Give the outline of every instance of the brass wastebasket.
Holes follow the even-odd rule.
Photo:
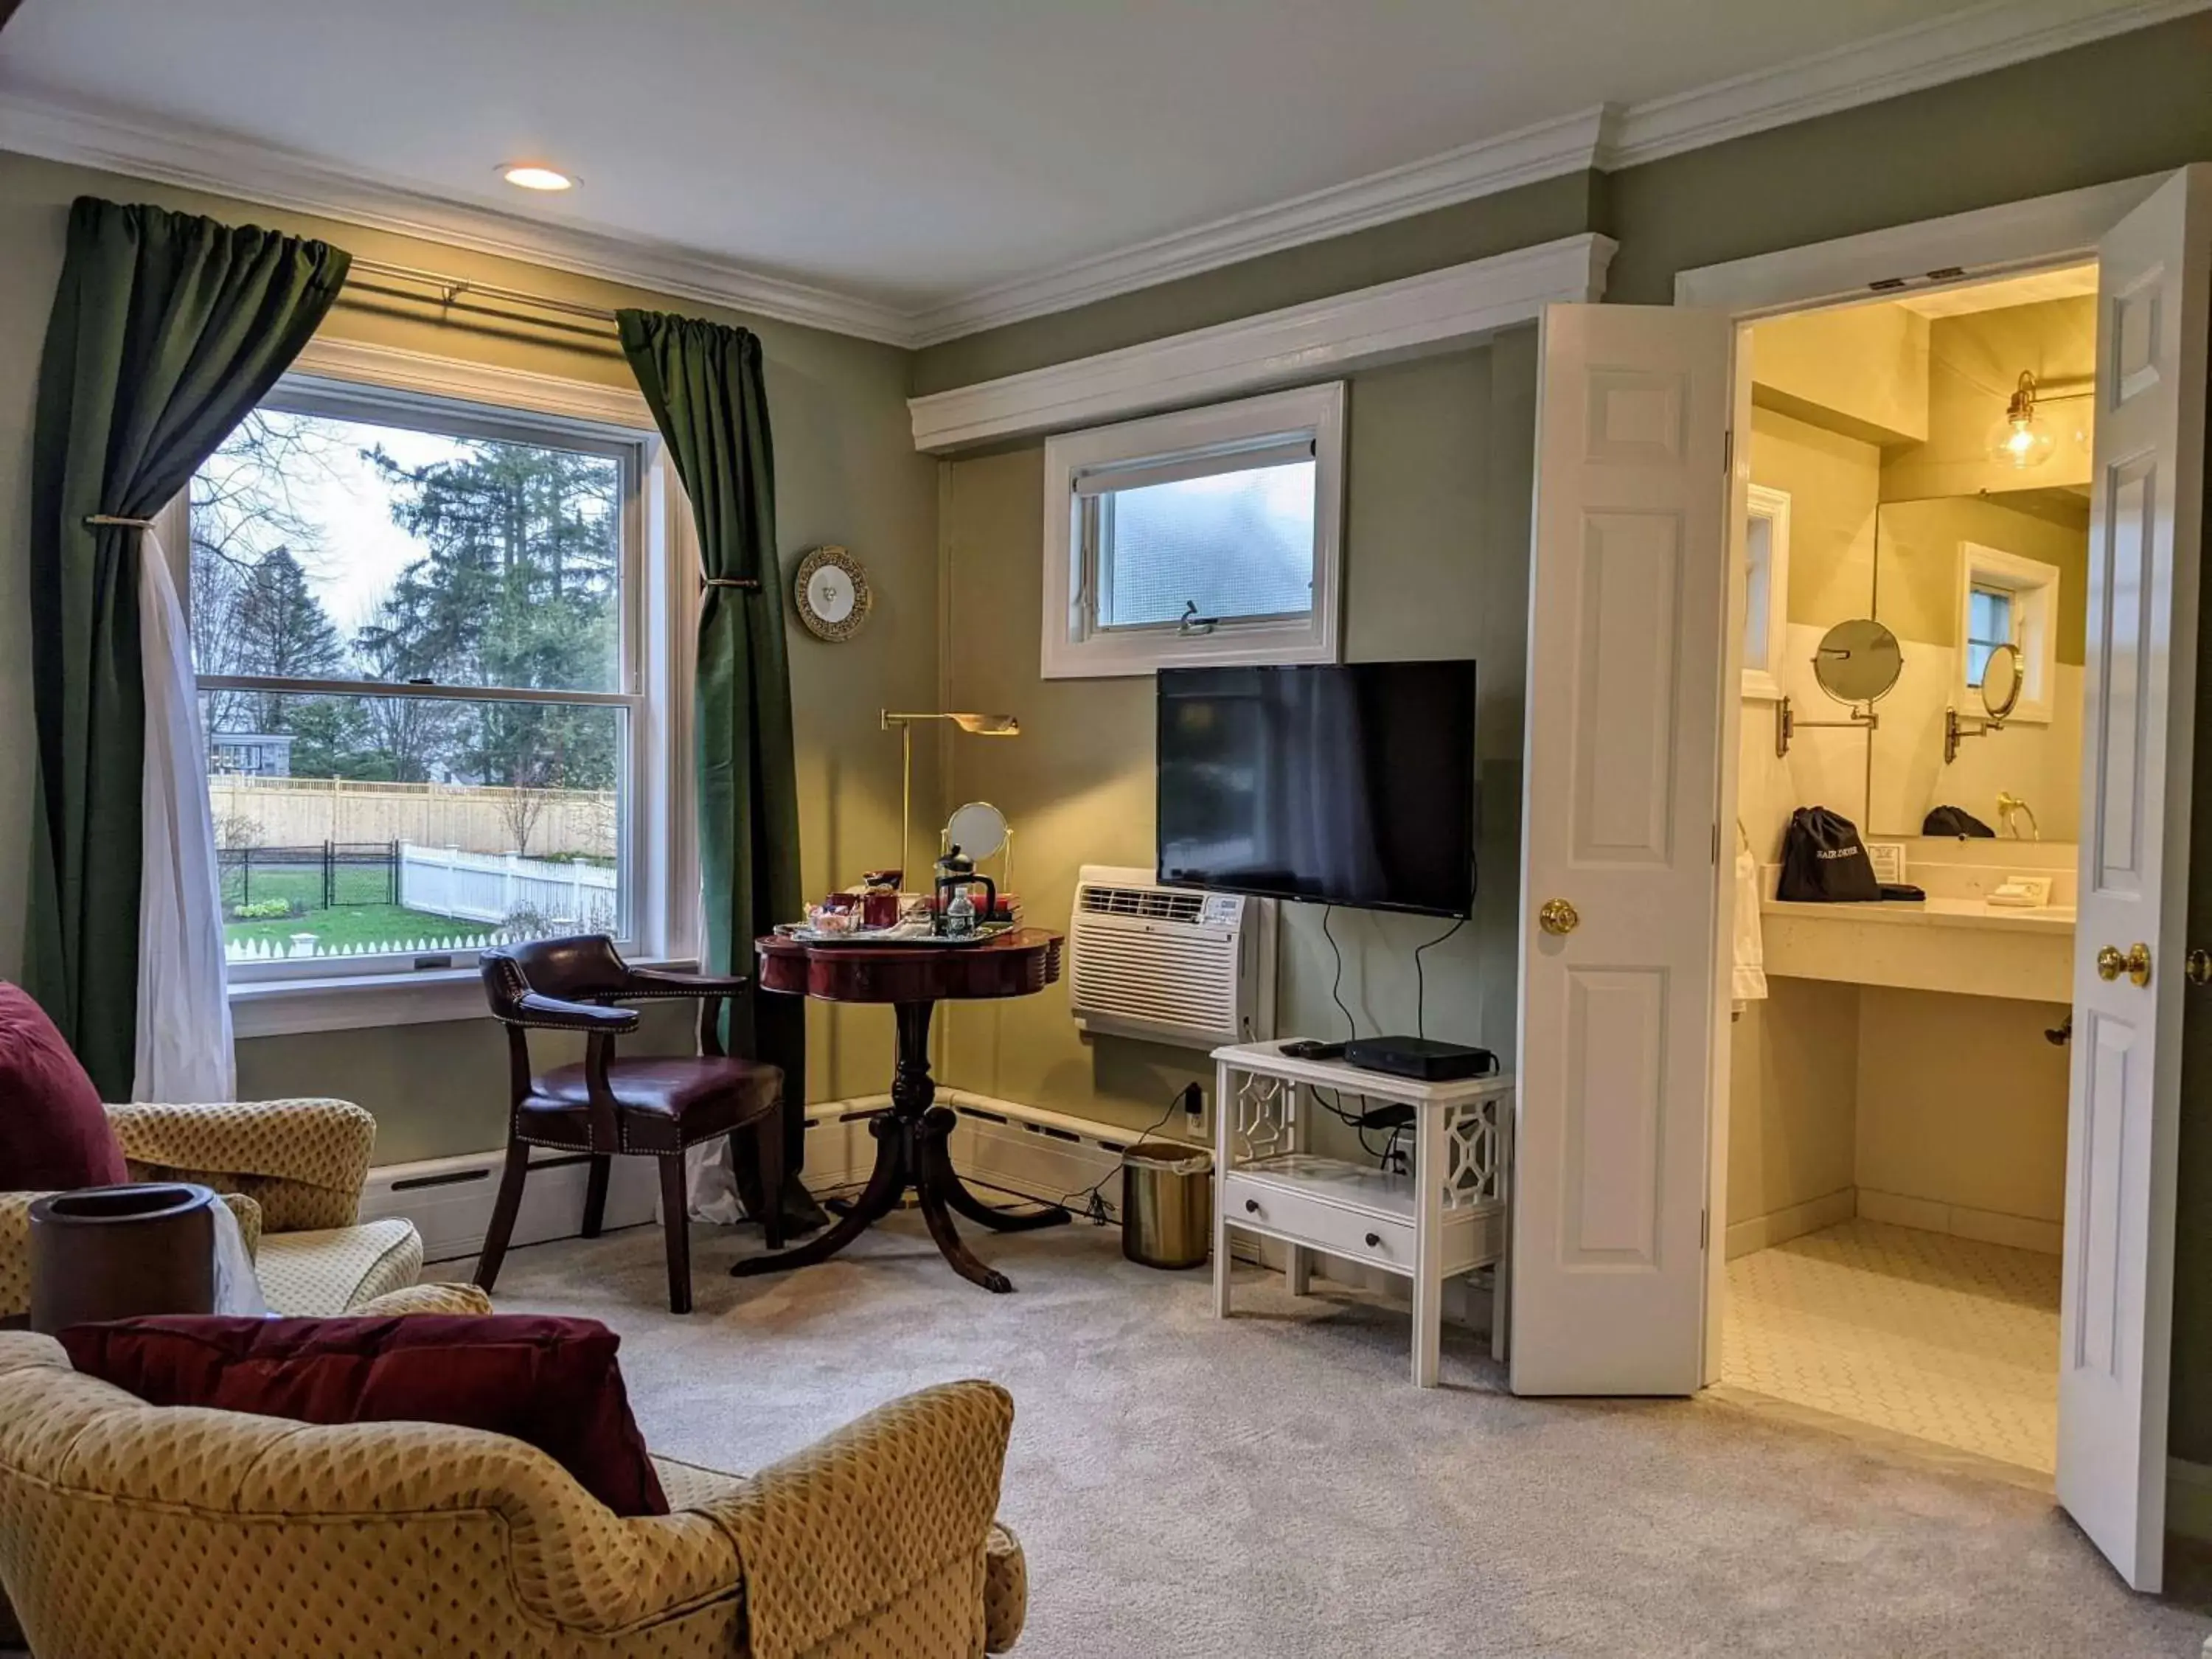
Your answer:
[[[1158,1268],[1177,1270],[1201,1267],[1208,1261],[1212,1221],[1212,1154],[1202,1149],[1156,1143],[1129,1146],[1122,1154],[1122,1249],[1127,1260]]]

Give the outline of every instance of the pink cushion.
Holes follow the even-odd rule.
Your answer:
[[[669,1509],[641,1435],[630,1414],[617,1358],[620,1338],[599,1322],[543,1316],[416,1316],[382,1318],[281,1319],[167,1316],[72,1327],[59,1336],[75,1367],[157,1406],[203,1407],[325,1425],[392,1421],[433,1422],[488,1431],[525,1441],[558,1462],[586,1491],[619,1516],[664,1515]]]
[[[130,1179],[124,1157],[96,1088],[42,1008],[21,987],[0,981],[0,1191],[45,1191],[121,1183]]]

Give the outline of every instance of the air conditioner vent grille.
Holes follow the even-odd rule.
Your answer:
[[[1203,913],[1204,896],[1199,892],[1156,888],[1144,889],[1124,887],[1085,885],[1079,890],[1079,906],[1084,913],[1184,923],[1196,922]]]

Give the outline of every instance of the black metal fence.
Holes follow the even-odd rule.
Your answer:
[[[318,846],[230,848],[219,850],[218,861],[223,904],[233,915],[246,906],[283,899],[295,913],[350,905],[398,902],[399,843],[397,840],[382,842],[324,842]]]

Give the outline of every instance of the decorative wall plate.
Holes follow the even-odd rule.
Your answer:
[[[800,618],[811,632],[824,641],[839,643],[852,638],[866,618],[872,605],[872,592],[863,570],[842,545],[822,545],[808,552],[796,574],[794,597]]]

